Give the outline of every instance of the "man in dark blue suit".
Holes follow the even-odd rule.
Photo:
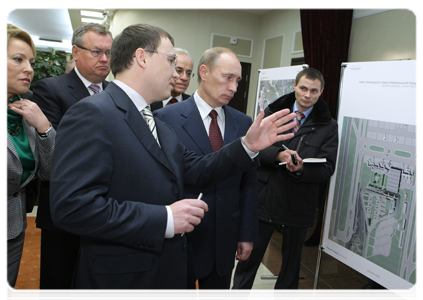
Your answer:
[[[209,210],[200,224],[188,236],[193,248],[194,278],[198,279],[199,289],[229,289],[235,257],[241,261],[247,260],[252,250],[253,242],[258,241],[258,224],[257,179],[256,169],[251,169],[205,189],[189,185],[185,185],[185,198],[195,198],[199,193],[203,193],[203,199],[208,205]],[[235,53],[228,48],[216,47],[205,51],[200,60],[198,71],[198,89],[194,95],[185,101],[162,109],[155,112],[155,116],[171,126],[184,146],[199,155],[209,154],[217,150],[212,148],[212,144],[209,138],[209,134],[213,129],[209,129],[213,118],[209,115],[212,110],[217,111],[217,122],[224,146],[245,135],[252,122],[251,118],[227,105],[237,90],[238,82],[241,78],[241,65]],[[191,282],[191,287],[195,286],[195,282]]]
[[[56,130],[67,110],[80,100],[96,93],[90,86],[96,84],[100,92],[109,84],[105,80],[110,71],[109,61],[112,42],[112,35],[105,27],[99,24],[89,23],[78,27],[74,32],[72,40],[73,47],[72,52],[76,65],[69,73],[61,76],[46,78],[37,82],[34,88],[33,101],[36,102]],[[49,182],[45,181],[41,185],[36,223],[41,230],[40,289],[70,289],[72,285],[72,280],[79,248],[79,236],[71,234],[60,229],[52,222],[50,209]]]
[[[148,105],[168,97],[178,76],[175,67],[176,56],[173,49],[173,38],[165,31],[157,27],[145,24],[136,24],[127,27],[115,39],[112,46],[110,66],[116,79],[108,85],[105,91],[84,99],[71,107],[62,119],[57,132],[51,179],[51,208],[53,221],[58,227],[81,237],[80,249],[72,288],[85,289],[167,289],[187,288],[188,248],[186,232],[192,232],[208,210],[206,202],[195,198],[184,199],[184,184],[205,188],[244,171],[257,167],[257,151],[267,147],[276,141],[291,138],[293,134],[279,134],[295,126],[295,122],[288,122],[296,116],[287,110],[276,113],[264,120],[262,110],[245,136],[225,146],[217,152],[204,156],[199,156],[184,147],[172,129],[160,120],[154,120]]]

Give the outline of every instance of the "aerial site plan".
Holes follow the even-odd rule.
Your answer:
[[[338,162],[336,173],[336,185],[334,190],[329,239],[345,248],[413,284],[416,282],[416,185],[416,126],[412,125],[348,117],[343,117],[342,132],[340,138]]]

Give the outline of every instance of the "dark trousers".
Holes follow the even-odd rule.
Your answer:
[[[287,226],[284,226],[283,233],[283,240],[281,252],[282,256],[282,265],[275,285],[275,289],[298,289],[302,247],[304,243],[308,228],[299,228]],[[248,260],[242,262],[238,262],[234,277],[233,289],[251,289],[253,285],[256,274],[264,255],[276,225],[270,224],[265,222],[259,221],[259,242],[254,243],[254,248]]]
[[[9,285],[14,288],[16,283],[19,271],[20,266],[20,262],[22,257],[23,248],[25,236],[25,231],[24,231],[13,239],[7,241],[7,260],[8,258],[7,267],[7,277]]]
[[[210,274],[206,277],[201,279],[198,279],[198,283],[199,289],[230,289],[231,276],[231,272],[226,275],[222,277],[220,277],[217,273],[216,269],[216,265],[214,265],[213,269]],[[188,283],[188,288],[191,289],[195,289],[195,281],[197,280],[192,278],[194,277],[191,277],[191,282]]]
[[[80,237],[69,233],[57,232],[42,229],[41,234],[41,248],[40,271],[40,289],[71,289],[75,269],[79,251]]]

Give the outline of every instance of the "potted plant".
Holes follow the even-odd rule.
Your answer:
[[[60,52],[56,52],[53,48],[49,48],[51,52],[46,52],[38,51],[36,52],[35,63],[33,67],[34,72],[34,76],[30,86],[31,91],[37,81],[44,78],[56,76],[61,75],[65,73],[66,61],[66,54]]]

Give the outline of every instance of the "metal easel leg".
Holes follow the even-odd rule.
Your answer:
[[[321,260],[323,246],[322,246],[320,242],[319,248],[317,260],[316,267],[315,278],[314,285],[314,289],[317,289],[317,283],[318,281],[320,268]]]

